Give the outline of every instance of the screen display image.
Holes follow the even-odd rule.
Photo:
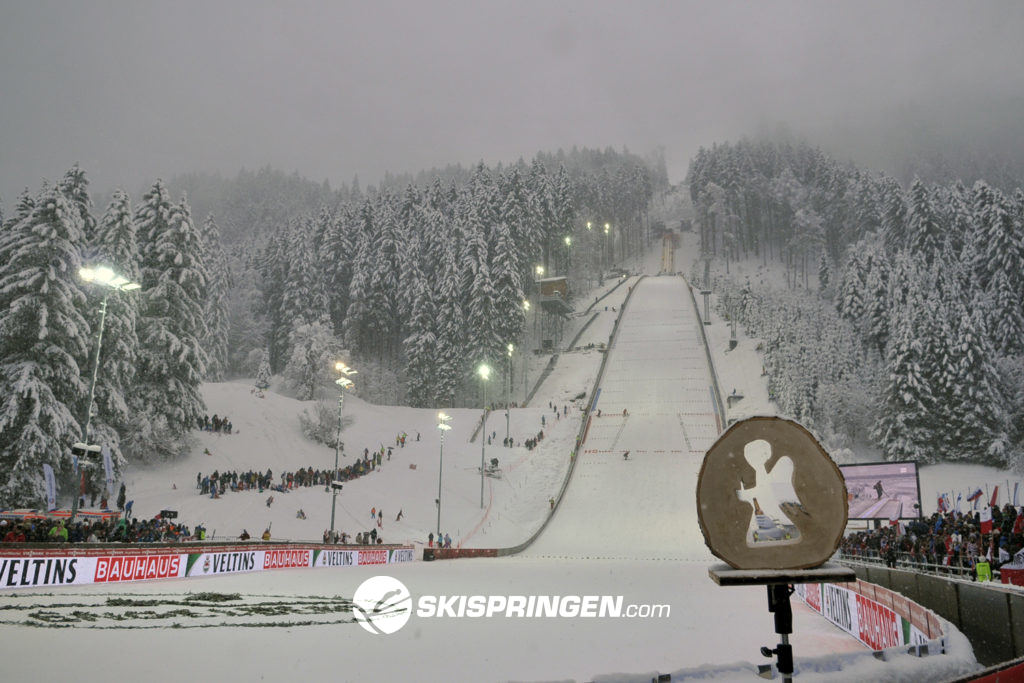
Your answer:
[[[917,466],[916,462],[889,462],[839,466],[846,481],[849,499],[849,511],[848,515],[850,519],[903,519],[920,517],[920,490]]]

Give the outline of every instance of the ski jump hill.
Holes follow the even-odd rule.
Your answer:
[[[180,554],[178,563],[152,561],[150,547],[116,549],[127,557],[76,557],[16,558],[7,564],[78,562],[75,585],[56,592],[49,585],[6,592],[8,620],[0,619],[0,634],[14,652],[40,652],[52,646],[54,634],[40,622],[59,628],[64,657],[10,657],[1,668],[7,680],[109,680],[109,666],[81,666],[108,637],[104,629],[116,629],[123,666],[145,669],[172,632],[176,650],[191,653],[167,663],[156,680],[332,678],[405,681],[514,680],[650,681],[671,670],[670,680],[753,680],[758,667],[745,661],[773,639],[761,587],[714,588],[706,570],[715,560],[705,546],[697,522],[695,484],[704,454],[725,425],[702,328],[688,284],[678,275],[640,277],[626,296],[625,279],[572,357],[555,368],[542,387],[564,405],[584,387],[589,398],[582,431],[574,418],[547,423],[544,447],[518,457],[544,471],[521,480],[524,489],[542,481],[563,487],[553,511],[548,508],[549,487],[531,505],[530,525],[547,515],[547,521],[530,545],[457,562],[416,562],[416,547],[371,548],[298,542],[196,544],[164,548],[165,555]],[[407,627],[389,635],[371,635],[353,623],[347,596],[356,596],[362,583],[384,574],[403,583],[412,596],[624,596],[632,605],[673,607],[656,618],[615,620],[580,618],[433,618],[417,614]],[[946,656],[919,658],[890,647],[881,661],[848,630],[841,629],[801,602],[795,606],[793,643],[802,680],[943,680],[978,667],[965,637],[952,630]],[[320,533],[329,495],[319,488],[296,490],[268,508],[262,495],[234,493],[213,501],[192,491],[195,460],[129,484],[151,503],[179,501],[188,519],[232,505],[219,524],[230,528],[247,519],[275,519],[274,536],[297,539],[306,527]],[[380,478],[352,481],[338,499],[339,519],[360,528],[384,481],[403,496],[388,503],[387,518],[402,504],[408,517],[434,527],[435,442],[423,439],[398,450]],[[302,446],[297,428],[270,430],[276,440],[260,451],[251,440],[271,439],[255,420],[292,410],[285,398],[256,399],[259,412],[250,419],[233,407],[242,436],[200,435],[221,447],[201,460],[203,469],[265,467],[264,459]],[[465,448],[474,422],[472,410],[457,411],[445,461],[446,509],[478,512],[477,466],[480,447]],[[95,582],[90,568],[116,560],[187,580],[149,582],[150,575],[115,582]],[[379,407],[355,403],[359,416],[347,430],[350,443],[369,443],[380,430]],[[401,407],[400,419],[414,430],[434,428],[434,414]],[[609,340],[599,373],[593,373],[593,341]],[[517,424],[541,420],[542,406],[519,409]],[[446,550],[458,558],[489,554],[486,546]],[[512,463],[496,487],[511,491],[519,469]],[[387,521],[388,538],[399,537],[410,521]],[[493,548],[519,535],[479,535]],[[293,512],[299,504],[314,512],[310,520],[296,521]],[[237,404],[237,387],[214,386]],[[323,657],[335,651],[360,653],[358,657]],[[33,627],[25,627],[27,611],[40,615]],[[283,651],[288,656],[256,657],[252,653]],[[496,504],[491,516],[514,512]]]
[[[695,494],[697,477],[704,454],[724,426],[717,410],[714,382],[708,365],[701,327],[687,283],[679,276],[645,277],[635,284],[616,330],[590,412],[590,423],[576,456],[577,462],[565,494],[547,527],[524,552],[523,556],[592,559],[661,559],[710,561],[711,557],[704,544],[697,521]]]

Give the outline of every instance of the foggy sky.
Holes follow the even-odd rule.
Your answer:
[[[130,191],[186,171],[218,171],[226,175],[267,165],[338,185],[358,174],[363,185],[375,183],[385,171],[404,172],[456,163],[513,161],[562,147],[625,147],[642,154],[663,145],[672,181],[680,181],[697,146],[728,140],[782,123],[820,145],[825,139],[861,151],[880,126],[898,140],[900,126],[931,126],[949,132],[1013,125],[1024,101],[1024,2],[557,2],[436,2],[308,2],[97,0],[0,0],[0,198],[8,212],[21,188],[56,179],[76,160],[86,169],[95,192],[121,186]]]

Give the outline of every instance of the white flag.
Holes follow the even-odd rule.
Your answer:
[[[56,509],[56,490],[54,473],[52,467],[48,464],[44,464],[43,467],[46,490],[46,496],[47,510],[50,511]]]
[[[111,451],[110,450],[108,445],[103,445],[101,449],[105,474],[106,487],[108,496],[113,496],[114,492],[114,481]]]

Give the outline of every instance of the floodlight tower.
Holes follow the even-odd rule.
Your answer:
[[[448,423],[452,418],[443,412],[438,412],[438,422],[437,426],[440,432],[439,480],[437,504],[437,538],[441,539],[441,525],[440,527],[441,515],[442,485],[443,465],[443,450],[445,433],[452,428]]]
[[[85,282],[98,284],[105,288],[100,308],[100,315],[95,352],[91,372],[87,404],[82,430],[83,451],[91,455],[99,450],[90,448],[89,430],[96,387],[108,299],[114,291],[132,291],[142,288],[140,284],[131,281],[127,278],[114,272],[111,268],[104,266],[80,268],[79,275]],[[82,483],[76,466],[74,474],[79,490],[74,493],[70,521],[74,521],[77,515]],[[92,464],[87,461],[82,466]]]
[[[335,526],[336,498],[343,485],[335,480],[338,476],[341,441],[343,409],[345,390],[354,387],[354,383],[348,378],[359,372],[349,367],[343,361],[336,361],[334,368],[341,375],[335,382],[339,387],[339,401],[338,426],[335,444],[335,458],[334,469],[331,480],[332,500],[330,533],[332,539],[334,538]]]
[[[484,506],[484,478],[485,464],[486,430],[487,409],[486,396],[486,383],[490,375],[491,369],[486,363],[479,365],[478,372],[480,377],[483,390],[483,414],[481,428],[481,464],[480,468],[481,482],[480,505],[482,510]]]

